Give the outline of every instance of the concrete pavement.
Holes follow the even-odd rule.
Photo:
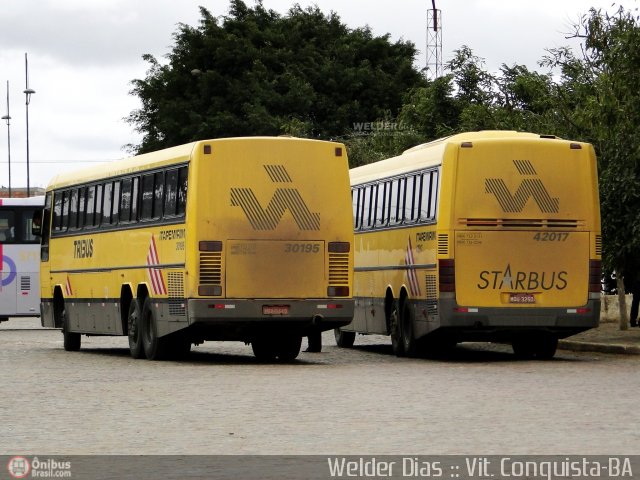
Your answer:
[[[618,321],[601,321],[599,327],[567,338],[559,341],[558,348],[566,350],[621,354],[635,354],[640,355],[640,328],[636,327],[630,327],[626,330],[621,330]]]

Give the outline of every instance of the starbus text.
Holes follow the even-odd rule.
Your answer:
[[[517,271],[512,273],[509,265],[504,271],[497,270],[491,271],[486,270],[479,273],[480,280],[477,285],[480,290],[484,290],[488,289],[499,290],[505,289],[521,291],[532,291],[541,290],[545,291],[556,290],[564,290],[568,284],[567,277],[568,271],[550,272],[532,272]]]

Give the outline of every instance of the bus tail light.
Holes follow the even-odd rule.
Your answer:
[[[452,259],[441,259],[438,261],[439,281],[439,292],[455,292],[455,261]]]
[[[220,296],[222,293],[222,289],[220,285],[202,285],[198,286],[198,295],[201,296]]]
[[[350,293],[350,291],[349,286],[329,286],[327,289],[327,295],[331,297],[348,297]]]
[[[601,286],[602,275],[601,260],[593,260],[593,259],[589,261],[589,293],[597,293],[601,292],[602,287]]]
[[[349,253],[350,251],[350,246],[351,246],[349,242],[329,242],[328,247],[328,252],[335,253]]]
[[[222,242],[220,241],[200,241],[199,244],[199,251],[220,252],[222,251]]]

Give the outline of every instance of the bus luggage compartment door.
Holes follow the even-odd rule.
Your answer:
[[[457,231],[456,235],[455,258],[456,300],[459,305],[478,307],[519,307],[524,308],[582,306],[588,303],[589,253],[589,232],[492,231]]]
[[[228,298],[321,298],[327,296],[327,282],[325,270],[325,241],[232,240],[227,242],[225,290]]]

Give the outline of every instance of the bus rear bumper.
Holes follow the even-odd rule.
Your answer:
[[[454,334],[460,341],[489,340],[500,340],[513,334],[533,330],[543,330],[554,334],[559,338],[564,338],[598,326],[600,314],[600,299],[589,299],[585,306],[574,308],[533,308],[461,307],[452,299],[441,299],[438,306],[438,322],[415,322],[422,325],[416,329],[417,336],[423,336],[435,330],[446,330]]]
[[[323,331],[347,325],[352,321],[354,310],[354,303],[352,299],[310,299],[300,300],[278,299],[233,300],[225,299],[192,299],[188,301],[188,316],[190,325],[209,325],[213,326],[251,324],[267,325],[272,324],[294,326],[298,328]]]

